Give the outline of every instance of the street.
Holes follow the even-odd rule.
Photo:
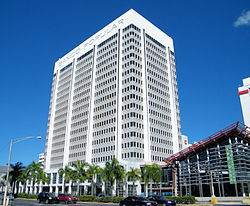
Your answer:
[[[17,199],[15,199],[15,200],[11,202],[11,206],[45,206],[46,204],[41,203],[37,203],[37,201],[35,200]],[[71,204],[69,205],[86,206],[117,206],[120,204],[108,203],[78,203],[76,204]],[[214,204],[216,206],[228,205],[233,206],[237,206],[239,205],[244,206],[248,206],[238,202],[240,203],[227,202],[222,203]],[[188,206],[194,205],[197,206],[213,206],[213,204],[208,203],[197,203],[193,204],[188,204]],[[66,205],[63,203],[59,203],[61,204],[48,204],[51,206],[59,206]],[[183,205],[185,204],[180,204]]]
[[[37,201],[35,200],[16,199],[15,200],[11,202],[11,206],[42,206],[47,204],[41,203],[37,203]],[[108,206],[112,206],[117,205],[119,204],[115,204],[109,203],[111,204],[104,203],[106,204],[94,203],[79,203],[75,204],[71,204],[69,205],[85,206],[104,206],[102,205]],[[48,204],[51,206],[59,206],[63,205],[65,206],[64,202],[59,204]]]

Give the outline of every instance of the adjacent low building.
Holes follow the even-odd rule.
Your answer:
[[[172,184],[168,188],[169,191],[174,191],[176,195],[184,196],[187,195],[192,195],[198,197],[210,197],[215,195],[216,197],[239,196],[249,196],[250,190],[250,145],[249,147],[250,140],[249,131],[245,125],[239,122],[236,122],[210,136],[175,154],[165,159],[167,165],[163,167],[163,171],[172,170]],[[166,191],[163,187],[160,192]],[[156,187],[154,191],[158,191]]]

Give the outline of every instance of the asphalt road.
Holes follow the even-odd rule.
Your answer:
[[[15,200],[11,202],[11,206],[46,206],[44,205],[48,206],[47,204],[39,203],[38,204],[36,200],[34,200],[17,199],[15,199]],[[68,204],[74,206],[74,205],[79,206],[105,206],[103,205],[108,206],[118,206],[118,204],[103,204],[87,203],[79,203],[75,204]],[[64,205],[65,206],[64,202],[59,204],[49,204],[49,206],[60,206]]]
[[[39,202],[38,204],[36,200],[34,200],[16,199],[15,200],[11,202],[11,206],[46,206],[44,205],[48,206],[48,205],[40,203]],[[68,205],[85,206],[119,206],[119,204],[105,203],[106,204],[96,203],[78,203],[76,204],[70,204]],[[235,203],[226,202],[228,203],[222,203],[214,204],[214,206],[225,206],[223,205],[230,206],[248,206],[240,203],[235,204]],[[213,206],[213,204],[203,203],[198,203],[194,204],[190,204],[187,206]],[[49,206],[61,206],[66,204],[62,203],[60,204],[49,204]]]

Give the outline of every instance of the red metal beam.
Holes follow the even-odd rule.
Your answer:
[[[214,134],[204,139],[199,142],[194,144],[187,148],[169,157],[164,160],[166,163],[170,163],[192,152],[195,152],[202,147],[204,147],[209,144],[210,144],[212,140],[214,142],[225,136],[229,135],[227,134],[234,130],[237,130],[241,132],[245,132],[246,130],[246,126],[240,122],[238,121],[217,132]],[[249,136],[249,133],[248,134]]]

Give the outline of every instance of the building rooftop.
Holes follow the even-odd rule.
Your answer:
[[[181,152],[176,153],[169,157],[164,160],[167,164],[169,164],[177,160],[181,160],[185,158],[187,156],[193,153],[195,153],[203,149],[205,148],[203,147],[209,147],[210,144],[213,144],[221,139],[222,139],[230,133],[236,132],[244,137],[249,139],[250,134],[249,130],[246,129],[249,128],[242,123],[238,121],[221,130],[206,138],[198,142],[193,144],[185,149],[180,151]]]

